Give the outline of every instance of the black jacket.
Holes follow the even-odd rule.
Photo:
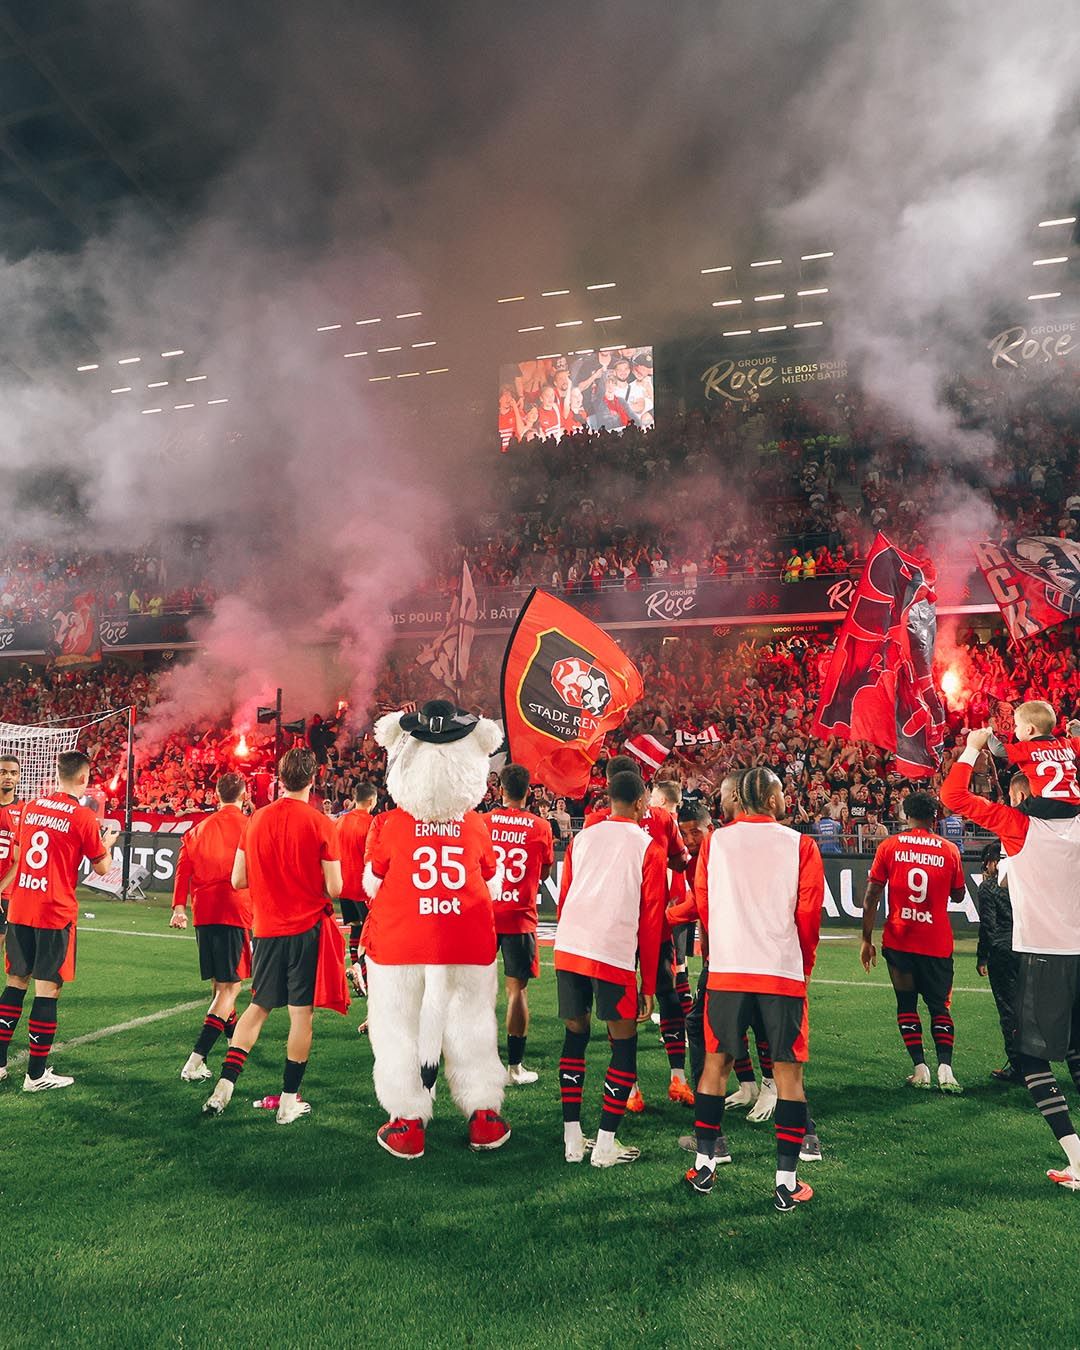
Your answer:
[[[978,965],[984,965],[990,956],[1011,955],[1013,922],[1011,902],[1007,891],[991,878],[985,878],[979,886],[976,898],[980,921],[976,959]]]

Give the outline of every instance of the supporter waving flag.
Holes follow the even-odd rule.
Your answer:
[[[878,533],[838,637],[832,659],[825,674],[813,734],[866,741],[895,753],[897,772],[910,777],[932,775],[940,761],[940,747],[945,731],[944,707],[932,677],[936,622],[936,594],[928,568]]]
[[[976,559],[1013,639],[1029,637],[1080,614],[1080,545],[1069,539],[1040,536],[1022,536],[995,543],[982,543],[975,546]]]
[[[620,725],[630,707],[641,698],[644,686],[636,666],[610,637],[571,606],[536,588],[523,605],[507,647],[502,668],[502,704],[510,759],[527,767],[535,779],[553,792],[572,797],[583,795],[606,733]]]

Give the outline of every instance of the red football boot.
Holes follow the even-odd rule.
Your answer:
[[[425,1149],[425,1128],[420,1118],[396,1118],[381,1126],[377,1133],[378,1143],[393,1156],[405,1161],[412,1161],[423,1157]]]
[[[469,1121],[469,1148],[474,1151],[491,1151],[499,1148],[510,1138],[511,1129],[498,1113],[492,1110],[479,1110],[474,1112]]]

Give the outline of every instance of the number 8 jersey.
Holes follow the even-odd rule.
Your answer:
[[[58,790],[54,793],[26,802],[23,807],[18,838],[19,863],[11,893],[8,916],[9,923],[44,929],[61,929],[77,921],[78,905],[75,892],[79,868],[84,856],[93,864],[105,856],[98,822],[93,812],[69,794]]]
[[[364,946],[374,962],[386,965],[447,964],[489,965],[496,957],[496,942],[492,897],[488,884],[500,871],[485,817],[470,811],[458,822],[421,822],[400,807],[375,817],[367,838],[365,860],[378,884],[363,933]]]
[[[948,912],[950,897],[963,895],[965,882],[960,852],[956,845],[929,830],[910,828],[901,834],[889,837],[879,845],[869,874],[870,880],[887,888],[888,917],[883,932],[882,945],[904,952],[937,957],[951,957],[954,944],[952,925]]]

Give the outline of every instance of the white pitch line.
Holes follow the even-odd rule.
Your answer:
[[[58,1052],[88,1044],[163,1020],[182,1012],[189,1012],[207,1006],[207,999],[202,999],[191,1001],[107,1027],[96,1030],[54,1045],[53,1052]],[[28,1060],[28,1053],[24,1051],[12,1057],[8,1065],[15,1066]]]
[[[95,926],[91,927],[80,925],[77,932],[80,937],[93,932],[117,935],[164,939],[169,940],[184,940],[191,941],[195,940],[194,934],[156,932],[137,930],[121,930]]]

